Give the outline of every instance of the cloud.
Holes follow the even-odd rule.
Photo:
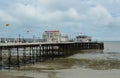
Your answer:
[[[36,20],[38,22],[46,22],[50,23],[51,21],[51,23],[56,22],[56,23],[67,22],[76,22],[82,20],[80,19],[84,19],[84,15],[80,14],[75,8],[69,8],[65,10],[62,10],[60,9],[52,11],[50,10],[46,7],[44,7],[44,8],[40,6],[36,7],[35,5],[27,4],[27,5],[20,3],[16,3],[16,4],[12,6],[9,8],[9,12],[10,12],[16,16],[22,23],[22,21],[26,22],[24,21],[28,22],[26,21],[30,22],[30,20],[34,20],[33,24],[35,22],[36,24]],[[44,2],[43,0],[42,4]],[[49,5],[51,3],[50,1]],[[13,10],[14,8],[14,12]]]
[[[112,18],[113,19],[109,11],[105,8],[103,6],[97,5],[98,6],[91,7],[88,12],[88,16],[91,21],[89,21],[97,25],[107,25],[112,22]]]
[[[0,20],[3,22],[17,22],[17,19],[11,15],[6,12],[2,10],[0,10]]]

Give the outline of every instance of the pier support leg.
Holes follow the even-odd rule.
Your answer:
[[[39,48],[39,62],[41,62],[41,56],[42,58],[41,53],[41,49],[42,49],[40,45]]]
[[[36,61],[37,63],[39,59],[38,54],[39,49],[40,48],[36,47]]]
[[[54,46],[50,46],[52,47],[51,51],[52,51],[51,55],[52,53],[52,60],[53,60],[55,56],[54,53]]]
[[[59,45],[57,49],[58,55],[59,58],[60,56],[60,50]]]
[[[41,59],[43,62],[45,58],[44,57],[44,46],[41,46],[41,51],[42,49],[41,54]]]
[[[23,53],[23,62],[25,66],[26,64],[26,48],[24,46]]]
[[[2,46],[0,49],[0,69],[2,69]]]
[[[66,45],[63,45],[63,57],[67,56],[66,55],[66,50],[65,52],[66,48]]]
[[[19,56],[19,48],[17,46],[17,67],[19,68],[20,67]]]
[[[8,51],[8,65],[9,71],[11,68],[11,56],[12,58],[11,53],[11,48],[9,48]]]
[[[32,62],[32,52],[31,54],[32,50],[32,47],[30,47],[30,51],[29,54],[30,60],[29,58],[30,62],[31,64]]]
[[[35,62],[34,54],[35,50],[34,52],[35,48],[33,46],[32,49],[32,61],[33,65],[35,63],[34,60]]]

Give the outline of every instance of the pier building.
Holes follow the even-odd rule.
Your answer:
[[[43,40],[46,42],[60,42],[61,35],[60,31],[56,30],[51,30],[49,31],[44,31],[43,34]]]
[[[75,41],[78,42],[91,42],[92,40],[93,39],[89,36],[83,35],[79,35],[78,37],[77,35]]]
[[[61,36],[61,42],[68,42],[69,40],[69,39],[68,35],[64,36]]]

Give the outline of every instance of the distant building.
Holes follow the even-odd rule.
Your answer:
[[[42,36],[44,41],[47,42],[60,42],[61,36],[61,35],[60,31],[56,30],[51,30],[53,31],[45,31],[43,32],[43,36]]]
[[[81,42],[91,42],[91,40],[92,40],[90,36],[80,35],[81,36],[76,36],[76,40],[74,41]]]
[[[15,38],[0,38],[2,40],[0,42],[2,43],[13,42],[15,41]]]

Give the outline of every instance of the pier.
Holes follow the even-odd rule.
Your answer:
[[[104,48],[104,43],[96,42],[58,42],[60,43],[52,42],[36,42],[31,43],[0,43],[0,69],[4,68],[9,69],[13,68],[14,67],[20,68],[18,67],[29,64],[34,64],[38,62],[43,62],[49,60],[51,60],[55,58],[61,58],[69,56],[74,54],[80,51],[81,50],[98,49],[103,50]]]

